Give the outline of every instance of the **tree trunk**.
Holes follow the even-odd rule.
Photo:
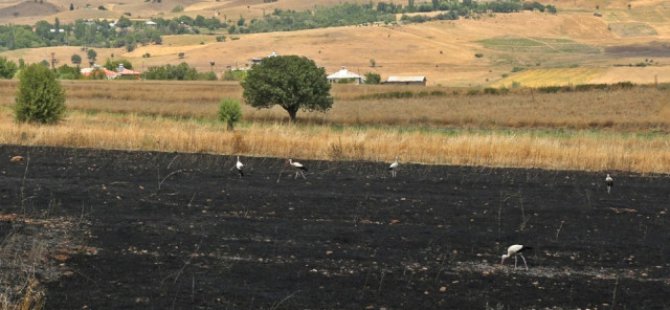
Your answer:
[[[288,112],[290,117],[290,122],[293,123],[296,121],[297,109],[287,109]]]
[[[229,121],[228,123],[227,121],[227,130],[230,131],[234,131],[234,123]]]

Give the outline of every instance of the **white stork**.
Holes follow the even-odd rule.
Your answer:
[[[607,187],[607,191],[609,195],[611,192],[611,190],[614,184],[614,180],[613,179],[610,175],[611,174],[607,174],[606,179],[605,177],[605,182]]]
[[[237,170],[239,174],[240,178],[244,176],[243,167],[244,169],[244,164],[240,161],[240,157],[238,155],[237,157],[237,161],[235,165],[235,167]]]
[[[299,162],[295,162],[291,160],[293,159],[288,159],[288,164],[295,169],[296,172],[294,178],[295,180],[298,176],[299,175],[303,177],[303,179],[306,179],[304,172],[308,170],[304,165]]]
[[[399,165],[398,159],[398,155],[397,157],[396,155],[395,160],[393,163],[391,163],[388,169],[391,173],[392,177],[396,177],[397,175],[397,169]]]
[[[525,258],[521,252],[532,249],[532,248],[527,246],[516,244],[510,246],[507,250],[507,254],[503,254],[502,257],[501,264],[504,264],[504,261],[511,256],[514,256],[515,268],[516,270],[517,266],[517,256],[521,257],[524,263],[526,270],[528,270],[528,267]]]

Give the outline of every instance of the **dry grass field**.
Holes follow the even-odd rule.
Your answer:
[[[235,132],[228,132],[215,118],[218,99],[224,96],[239,98],[242,92],[239,85],[219,82],[181,83],[127,82],[66,82],[70,112],[64,121],[56,126],[20,125],[13,122],[11,110],[13,82],[3,82],[0,86],[2,114],[0,143],[119,149],[197,152],[322,159],[338,159],[387,161],[399,154],[404,162],[469,165],[533,167],[556,169],[603,170],[611,169],[642,172],[670,172],[670,146],[667,141],[667,133],[670,129],[670,104],[666,90],[644,87],[622,90],[542,94],[523,89],[504,95],[467,95],[461,90],[432,87],[427,89],[441,95],[395,99],[373,99],[390,90],[381,86],[373,87],[336,85],[333,93],[336,98],[334,108],[327,113],[299,113],[299,124],[287,124],[285,112],[278,109],[256,110],[244,106],[244,120]],[[408,87],[396,90],[419,94],[423,88]]]

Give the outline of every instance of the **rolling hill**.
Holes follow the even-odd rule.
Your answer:
[[[250,58],[266,56],[274,51],[280,54],[297,54],[310,57],[330,73],[343,66],[360,73],[377,72],[384,78],[390,75],[426,75],[429,83],[456,86],[510,86],[515,82],[522,85],[566,84],[629,81],[637,83],[670,82],[670,56],[667,45],[670,39],[670,1],[634,1],[629,9],[625,1],[614,1],[599,5],[599,16],[594,15],[595,6],[592,1],[561,1],[555,2],[559,9],[558,15],[538,12],[526,12],[510,14],[492,14],[473,19],[431,22],[420,24],[377,26],[355,26],[257,34],[231,35],[226,42],[216,42],[214,35],[165,36],[162,45],[140,46],[130,53],[122,49],[97,49],[99,62],[112,55],[128,59],[140,70],[151,66],[184,61],[202,71],[213,70],[219,73],[229,67],[245,67]],[[184,7],[183,15],[217,11],[228,16],[278,7],[306,9],[304,1],[286,0],[270,3],[259,1],[178,1],[164,0],[160,4],[148,2],[105,4],[109,9],[104,15],[131,10],[133,17],[156,15],[171,16],[170,8],[180,2]],[[86,55],[79,47],[50,47],[24,50],[6,51],[1,54],[11,59],[24,58],[28,63],[50,58],[53,51],[61,64],[68,63],[72,54]],[[61,16],[81,17],[78,10],[54,13]],[[97,7],[95,1],[86,2],[73,0],[76,8],[88,2],[91,7]],[[334,0],[323,0],[316,3],[322,5],[338,2]],[[55,6],[65,6],[65,1],[52,1]],[[99,10],[90,8],[86,10],[100,14]],[[184,52],[184,60],[177,57]]]

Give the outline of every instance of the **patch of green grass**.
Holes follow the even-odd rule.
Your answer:
[[[618,35],[625,37],[643,36],[656,35],[658,34],[656,30],[647,23],[633,22],[627,23],[612,23],[608,25],[610,30]]]
[[[660,23],[668,21],[668,10],[664,8],[659,8],[656,6],[649,6],[647,7],[636,7],[638,8],[633,7],[629,12],[630,16],[634,19],[638,21],[645,22]]]
[[[560,38],[530,38],[508,37],[499,37],[477,41],[485,47],[497,50],[519,53],[599,53],[600,49],[592,46],[576,42],[568,39]]]

